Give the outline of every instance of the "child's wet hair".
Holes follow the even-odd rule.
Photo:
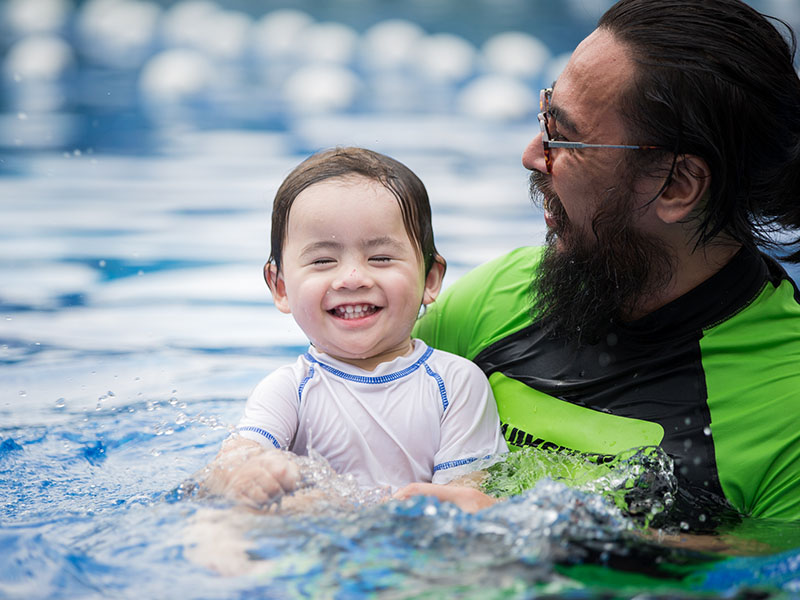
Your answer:
[[[345,179],[353,177],[360,177],[380,183],[395,196],[400,207],[405,228],[411,240],[422,258],[426,275],[435,260],[443,262],[434,245],[429,198],[424,183],[407,167],[398,161],[380,153],[357,147],[337,147],[313,154],[297,166],[286,178],[278,189],[273,204],[271,234],[271,253],[267,264],[273,264],[280,273],[282,266],[282,250],[287,230],[289,213],[294,201],[301,192],[312,185],[331,179]]]

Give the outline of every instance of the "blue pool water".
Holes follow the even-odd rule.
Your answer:
[[[800,597],[800,526],[754,521],[723,537],[696,541],[643,536],[636,520],[621,514],[604,490],[613,477],[576,489],[545,479],[530,491],[474,516],[432,500],[380,503],[313,461],[305,465],[330,501],[313,509],[253,515],[195,495],[185,483],[207,464],[240,416],[246,396],[264,374],[294,358],[307,343],[291,319],[273,308],[260,272],[268,252],[269,210],[273,194],[285,174],[310,151],[338,144],[361,144],[398,157],[422,177],[432,198],[437,245],[448,261],[447,284],[472,267],[509,249],[541,241],[545,224],[527,199],[527,180],[519,155],[537,126],[525,94],[546,81],[561,55],[586,33],[601,2],[564,2],[547,8],[510,2],[496,11],[475,0],[466,12],[447,2],[403,5],[350,0],[333,11],[327,3],[298,3],[312,24],[336,22],[351,27],[327,46],[367,48],[370,27],[393,17],[408,20],[384,31],[399,48],[405,34],[430,44],[428,57],[446,47],[437,70],[426,72],[411,48],[399,58],[373,39],[370,53],[328,59],[337,68],[314,72],[328,87],[293,89],[286,79],[308,63],[308,57],[258,53],[180,36],[177,7],[195,7],[194,30],[225,23],[253,32],[271,4],[256,14],[250,4],[26,0],[2,4],[0,39],[3,63],[0,123],[0,598],[149,598],[554,597]],[[491,72],[484,43],[493,35],[516,28],[522,17],[549,50],[536,74]],[[797,22],[791,3],[774,0],[769,5]],[[179,47],[189,51],[171,64],[154,60]],[[64,44],[21,45],[39,35]],[[136,24],[141,36],[124,35],[118,24]],[[615,475],[617,483],[634,474],[625,466]],[[24,11],[34,4],[38,12],[32,24]],[[196,15],[214,9],[210,22]]]

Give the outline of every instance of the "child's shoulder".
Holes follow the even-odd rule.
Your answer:
[[[309,369],[311,364],[305,353],[298,356],[294,362],[280,365],[276,367],[263,377],[257,385],[255,390],[260,391],[282,385],[293,385],[297,382],[308,376]]]
[[[444,350],[433,348],[429,361],[430,362],[452,371],[478,373],[484,376],[482,370],[472,361],[460,355]],[[426,344],[421,340],[416,339],[415,342],[421,344]]]

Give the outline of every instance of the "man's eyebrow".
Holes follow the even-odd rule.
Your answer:
[[[564,110],[557,105],[552,105],[552,99],[548,112],[548,114],[562,127],[568,129],[571,133],[576,134],[580,133],[575,123]],[[554,90],[558,80],[554,80],[550,85],[550,89]]]
[[[579,134],[579,131],[574,121],[569,116],[566,111],[565,111],[558,106],[551,103],[548,112],[551,117],[557,122],[559,129],[566,129],[575,134]]]

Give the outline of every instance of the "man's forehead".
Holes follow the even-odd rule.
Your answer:
[[[617,115],[618,101],[621,91],[625,89],[633,74],[634,64],[629,55],[625,46],[617,41],[607,30],[597,29],[580,43],[572,55],[564,70],[554,85],[553,106],[573,123],[577,131],[586,128],[592,129],[596,117],[603,113],[611,112]]]

